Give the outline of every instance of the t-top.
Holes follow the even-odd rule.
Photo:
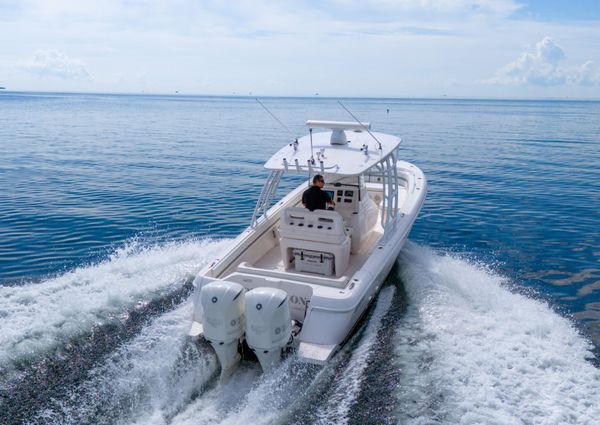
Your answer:
[[[316,209],[321,209],[325,210],[327,203],[331,202],[331,198],[327,193],[316,186],[312,186],[305,191],[302,196],[302,202],[310,211],[314,211]]]

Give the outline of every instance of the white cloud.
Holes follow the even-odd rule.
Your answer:
[[[589,86],[600,85],[600,69],[595,65],[593,61],[587,61],[578,68],[569,79],[572,84],[576,84],[584,86]]]
[[[580,85],[594,85],[600,82],[600,77],[598,69],[594,67],[593,62],[588,61],[575,70],[562,67],[561,63],[566,57],[565,51],[550,38],[546,36],[534,46],[533,51],[523,51],[516,60],[506,65],[496,72],[496,76],[484,82],[493,84],[520,85],[529,84],[541,86],[554,86],[567,84]]]
[[[91,80],[90,75],[81,61],[70,58],[65,54],[56,50],[49,49],[47,50],[39,50],[34,53],[32,60],[22,63],[21,67],[32,75],[44,77],[57,77],[68,80]]]
[[[562,84],[566,81],[565,76],[558,64],[565,56],[564,52],[550,37],[546,37],[536,44],[533,52],[523,51],[516,60],[506,65],[497,72],[495,77],[488,82],[502,84],[518,84],[557,85]]]

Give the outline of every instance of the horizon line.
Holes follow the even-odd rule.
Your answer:
[[[600,98],[552,97],[539,97],[535,98],[519,97],[489,97],[467,96],[449,96],[445,95],[437,96],[356,96],[349,95],[337,96],[326,95],[322,96],[318,94],[312,95],[256,95],[251,93],[242,95],[234,93],[230,94],[214,94],[182,93],[178,91],[168,92],[127,92],[109,91],[105,92],[87,91],[67,91],[63,90],[59,91],[33,90],[9,90],[3,87],[0,91],[0,95],[12,93],[17,94],[54,94],[77,95],[116,95],[139,96],[206,97],[204,98],[234,98],[247,99],[264,98],[283,99],[287,98],[296,99],[316,99],[333,100],[337,99],[394,100],[479,100],[502,101],[580,101],[599,102]]]

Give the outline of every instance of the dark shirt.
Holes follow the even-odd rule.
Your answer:
[[[304,192],[302,196],[302,202],[310,211],[314,211],[316,209],[326,209],[326,204],[331,202],[331,198],[327,193],[316,186],[312,186]]]

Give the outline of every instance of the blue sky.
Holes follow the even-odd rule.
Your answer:
[[[484,0],[292,0],[284,2],[260,0],[96,0],[0,0],[0,85],[14,90],[156,93],[223,94],[293,96],[325,96],[575,98],[600,98],[600,1]]]
[[[594,20],[598,21],[600,18],[600,8],[598,0],[532,0],[522,2],[523,6],[515,16],[526,18],[536,19],[559,22],[563,22],[583,20]]]

